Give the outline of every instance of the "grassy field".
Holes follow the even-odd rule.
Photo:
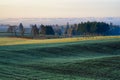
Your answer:
[[[60,39],[40,40],[21,39],[13,38],[0,38],[0,80],[120,80],[120,39],[118,36],[112,37],[113,36],[105,37],[102,36],[98,37],[94,37],[96,38],[91,37],[87,38],[70,38]],[[48,44],[41,44],[42,42],[45,43],[50,43]],[[20,44],[22,45],[17,45]]]
[[[25,39],[21,38],[16,38],[12,37],[14,38],[10,38],[8,37],[9,38],[4,37],[0,38],[0,45],[12,45],[25,44],[40,44],[53,43],[61,43],[65,42],[63,43],[70,42],[76,42],[88,40],[98,40],[111,39],[120,39],[120,36],[96,36],[94,37],[83,37],[71,38],[67,38],[53,39],[47,39],[41,40],[37,39],[39,40],[33,39],[27,39],[23,38]]]

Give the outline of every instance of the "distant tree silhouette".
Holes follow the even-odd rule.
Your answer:
[[[16,31],[17,30],[17,26],[15,25],[11,26],[10,24],[7,31],[7,32],[11,33],[16,36],[17,36]]]
[[[68,21],[67,24],[65,31],[65,35],[69,34],[67,33],[70,26]]]
[[[52,27],[53,26],[47,25],[46,26],[44,25],[39,26],[41,27],[41,32],[40,33],[44,35],[55,35],[55,32]]]
[[[22,23],[20,23],[19,26],[19,31],[22,37],[24,36],[25,30]]]
[[[46,35],[55,35],[55,33],[52,27],[53,26],[46,26]]]
[[[83,34],[87,32],[87,31],[85,23],[82,22],[78,24],[78,32],[81,34]]]
[[[58,35],[61,36],[62,34],[62,30],[60,29],[58,29]]]
[[[46,33],[46,27],[45,26],[41,24],[40,28],[41,28],[40,34],[45,35]]]
[[[39,34],[39,27],[38,29],[36,23],[35,25],[31,25],[32,29],[31,28],[31,33],[33,38],[38,36]]]
[[[63,35],[64,37],[65,33],[65,29],[62,25],[61,30],[61,35]]]
[[[78,26],[79,25],[75,24],[74,23],[72,31],[72,35],[78,35],[77,29],[78,31]]]
[[[96,32],[99,34],[103,34],[109,30],[110,29],[109,24],[107,24],[103,22],[98,22],[96,26],[97,26],[97,28]]]
[[[72,36],[72,30],[73,30],[72,26],[68,28],[67,31],[67,36],[70,37]]]
[[[85,33],[90,34],[99,34],[104,35],[108,30],[109,32],[110,26],[110,25],[106,23],[102,22],[91,22],[87,21],[89,22],[83,22],[85,23],[82,22],[78,24],[78,32],[80,32],[82,34],[87,34]]]
[[[97,22],[92,22],[91,24],[90,31],[91,33],[95,33],[97,29]]]

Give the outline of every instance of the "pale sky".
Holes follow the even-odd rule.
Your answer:
[[[120,0],[0,0],[0,18],[71,18],[88,17],[120,17]]]

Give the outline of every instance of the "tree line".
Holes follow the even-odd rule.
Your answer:
[[[34,25],[30,25],[31,29],[31,37],[34,37],[32,38],[37,37],[41,34],[42,35],[55,35],[55,33],[52,27],[53,26],[47,25],[40,25],[40,26],[39,28],[36,24]],[[20,26],[12,25],[14,26],[9,26],[7,31],[8,33],[12,33],[14,36],[18,36],[19,33],[21,37],[24,37],[25,33],[25,28],[21,22],[19,25]]]
[[[106,23],[102,22],[87,22],[83,23],[84,22],[78,24],[78,32],[80,32],[80,34],[86,34],[84,33],[93,34],[99,34],[104,35],[106,32],[110,30],[110,25]]]
[[[70,25],[68,22],[66,26],[62,26],[56,25],[54,26],[50,25],[45,25],[41,24],[40,26],[35,25],[37,24],[33,25],[30,25],[31,29],[31,37],[39,37],[39,35],[44,35],[42,36],[49,35],[54,35],[61,36],[70,37],[78,35],[108,35],[113,28],[115,28],[115,25],[112,25],[112,23],[109,24],[104,22],[91,22],[87,21],[89,22],[83,22],[76,24]],[[22,38],[23,37],[25,33],[25,28],[21,22],[19,25],[20,26],[9,26],[8,31],[10,33],[14,34],[16,37],[18,32]],[[120,28],[120,27],[116,27],[119,28]],[[56,26],[56,29],[55,27]]]
[[[64,33],[64,35],[69,36],[83,35],[106,35],[106,34],[110,29],[112,26],[110,24],[103,22],[91,22],[87,21],[89,22],[83,22],[76,24],[72,25],[71,26],[68,22]]]

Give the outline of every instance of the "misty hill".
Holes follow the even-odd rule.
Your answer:
[[[114,24],[115,25],[120,25],[120,17],[106,17],[102,18],[88,17],[84,18],[86,17],[82,18],[20,18],[22,19],[15,18],[1,19],[0,20],[0,24],[5,24],[18,25],[20,23],[24,23],[22,24],[26,26],[24,27],[29,27],[30,24],[36,24],[41,25],[39,24],[50,25],[55,24],[62,25],[66,25],[67,21],[68,22],[71,24],[83,22],[92,21],[103,22],[110,23],[110,22]]]

